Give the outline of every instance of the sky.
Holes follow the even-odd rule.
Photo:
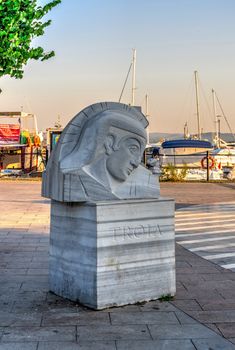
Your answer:
[[[53,126],[59,117],[64,127],[80,110],[91,104],[104,101],[118,101],[132,58],[133,47],[136,49],[136,81],[135,104],[143,107],[142,111],[146,114],[146,93],[148,97],[148,110],[150,126],[150,132],[159,132],[182,133],[186,121],[191,134],[197,133],[197,125],[194,78],[194,70],[198,71],[199,83],[199,100],[202,131],[214,131],[214,121],[211,89],[215,90],[220,103],[233,131],[235,132],[235,106],[234,102],[235,82],[235,0],[62,0],[62,3],[52,10],[46,17],[52,19],[52,23],[43,36],[34,40],[33,46],[39,45],[48,51],[55,50],[56,56],[48,61],[30,61],[25,68],[25,74],[22,80],[6,77],[1,78],[0,85],[2,92],[0,99],[1,111],[21,110],[36,114],[40,131]],[[131,75],[127,83],[121,102],[131,104]],[[229,132],[225,119],[221,118],[221,131]],[[217,104],[217,115],[223,114]],[[38,5],[44,4],[48,1],[39,0]]]

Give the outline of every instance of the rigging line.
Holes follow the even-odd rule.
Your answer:
[[[141,99],[140,106],[144,107],[142,106],[145,104],[146,98],[146,93],[145,95],[142,100]],[[144,108],[143,107],[143,109],[144,109]]]
[[[226,116],[223,109],[221,104],[219,100],[216,91],[215,93],[216,99],[218,103],[221,110],[223,116],[226,122],[230,132],[232,135],[235,141],[235,136],[233,132]]]
[[[131,62],[127,75],[122,89],[118,102],[120,102],[125,88],[127,82],[131,69],[133,62]]]
[[[195,118],[195,110],[194,112],[195,104],[195,100],[194,83],[194,79],[193,77],[191,81],[191,85],[190,90],[191,88],[190,95],[190,100],[188,102],[188,120],[186,120],[189,128],[193,129],[194,128]],[[193,133],[191,130],[190,135],[192,134],[193,136],[194,132]]]
[[[182,120],[183,117],[185,119],[184,115],[189,115],[185,118],[189,118],[190,113],[189,110],[191,111],[192,103],[193,85],[193,79],[191,79],[186,89],[186,93],[185,91],[184,94],[182,101],[181,101],[179,110],[176,115],[176,119],[178,120]],[[177,128],[180,132],[181,127],[179,122]]]
[[[205,103],[209,113],[210,118],[212,123],[214,122],[213,118],[213,114],[209,104],[208,100],[206,96],[205,90],[204,90],[200,80],[199,81],[200,89],[202,93],[202,95],[204,99]]]

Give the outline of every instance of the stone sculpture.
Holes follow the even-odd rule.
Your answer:
[[[88,201],[143,198],[159,198],[159,189],[158,178],[140,164],[145,147],[147,138],[145,129],[148,123],[144,115],[136,108],[112,102],[92,104],[74,117],[64,130],[49,160],[46,171],[43,176],[43,196],[62,202],[81,202]]]
[[[55,148],[50,157],[46,170],[43,175],[43,196],[51,198],[50,252],[49,267],[49,280],[50,290],[56,294],[81,303],[95,309],[99,309],[155,299],[165,295],[175,295],[174,200],[159,197],[159,187],[158,176],[154,175],[141,164],[141,159],[146,143],[146,127],[148,123],[144,115],[136,108],[118,103],[108,102],[91,105],[74,117],[63,131]]]

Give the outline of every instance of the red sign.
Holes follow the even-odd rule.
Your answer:
[[[20,127],[19,125],[11,124],[0,124],[0,144],[6,144],[19,143],[20,141]]]

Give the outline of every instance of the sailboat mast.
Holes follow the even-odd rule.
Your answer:
[[[145,114],[148,121],[149,122],[148,106],[148,96],[146,93],[145,98],[145,105],[146,109]],[[150,136],[149,127],[149,123],[146,129],[147,133],[147,144],[151,143],[150,142]]]
[[[216,105],[215,92],[213,88],[212,90],[213,106],[214,119],[215,127],[215,140],[217,146],[217,144],[219,139],[218,130],[217,112]]]
[[[136,49],[133,49],[133,53],[132,66],[132,94],[131,105],[134,106],[135,104],[135,92],[136,88],[135,84],[136,66]]]
[[[199,106],[199,102],[198,85],[198,72],[196,71],[194,71],[195,83],[196,99],[197,118],[198,134],[198,138],[201,139],[201,132],[200,119]]]

